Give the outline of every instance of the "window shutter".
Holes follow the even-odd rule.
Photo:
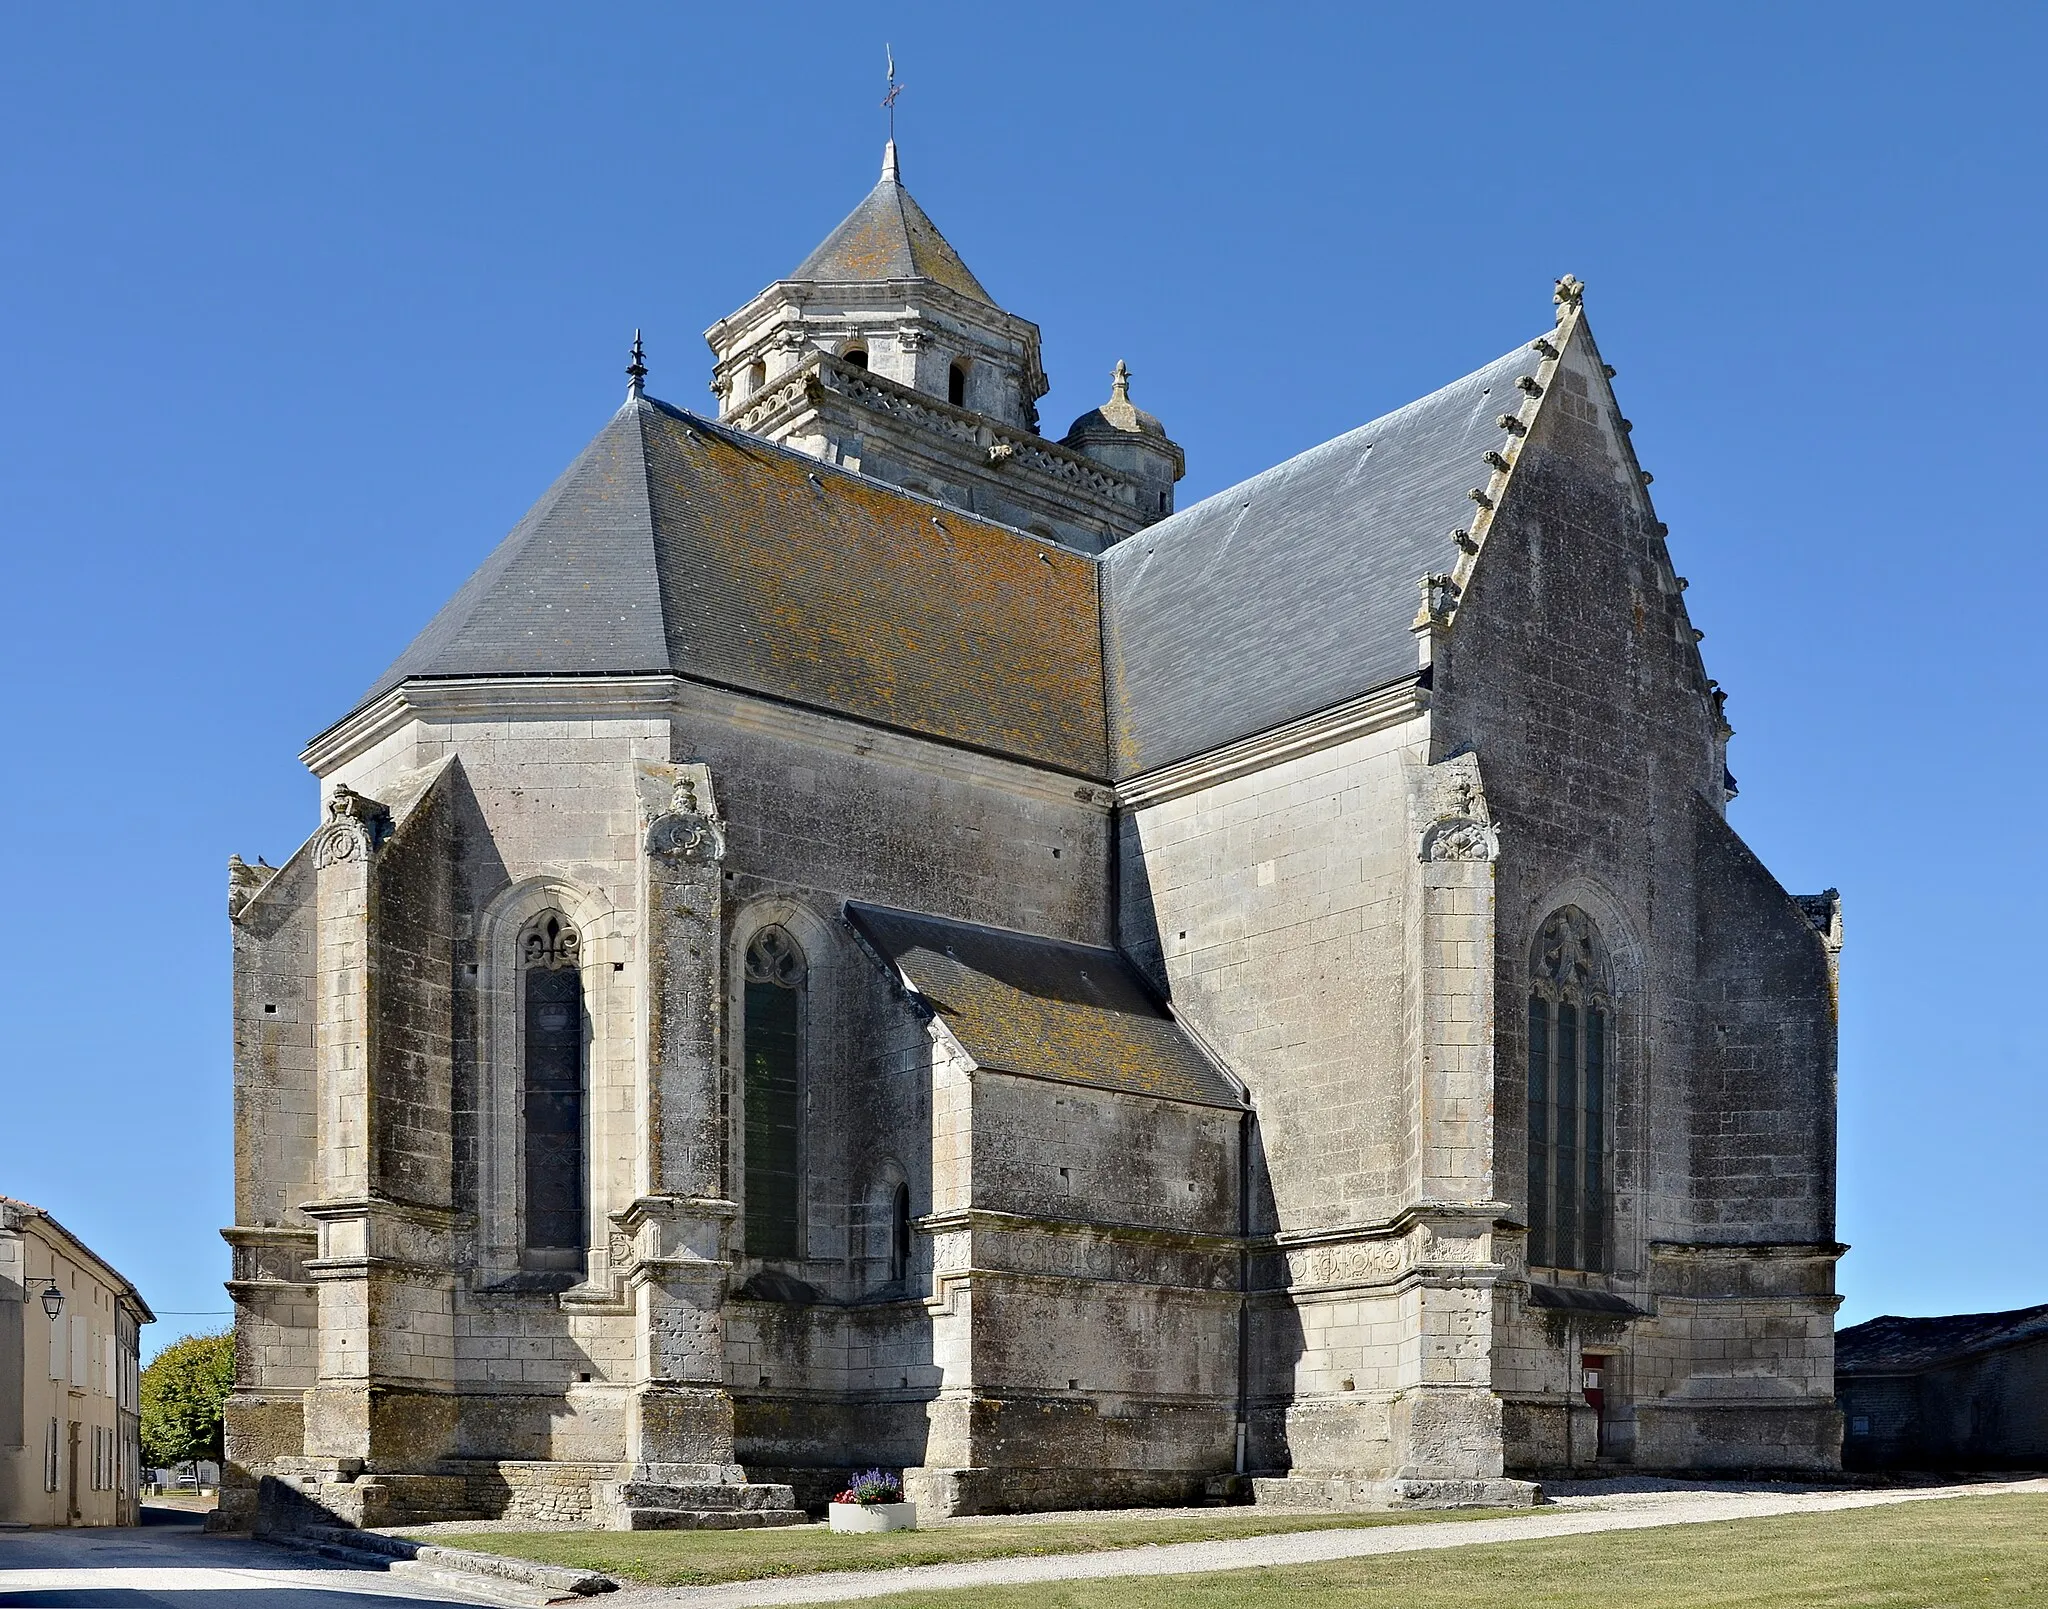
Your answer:
[[[49,1376],[52,1381],[61,1382],[66,1378],[67,1321],[61,1315],[50,1320]]]
[[[86,1387],[89,1379],[88,1356],[90,1333],[83,1314],[77,1314],[71,1321],[71,1349],[69,1383],[80,1388]]]

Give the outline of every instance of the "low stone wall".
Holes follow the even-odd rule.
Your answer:
[[[346,1481],[308,1474],[267,1477],[261,1482],[253,1528],[259,1532],[286,1532],[335,1521],[368,1529],[470,1519],[504,1519],[544,1526],[595,1526],[593,1484],[620,1479],[623,1469],[617,1464],[538,1461],[478,1461],[475,1465],[427,1474],[367,1474]]]

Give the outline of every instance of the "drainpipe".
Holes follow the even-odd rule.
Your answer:
[[[1244,1096],[1246,1104],[1240,1118],[1238,1172],[1239,1299],[1237,1317],[1237,1362],[1234,1473],[1240,1477],[1246,1475],[1249,1383],[1249,1306],[1251,1259],[1249,1253],[1252,1143],[1255,1117],[1248,1090]]]

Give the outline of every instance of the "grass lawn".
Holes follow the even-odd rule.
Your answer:
[[[1925,1501],[1830,1513],[1679,1526],[1219,1573],[906,1594],[866,1601],[875,1607],[957,1609],[972,1599],[975,1609],[1300,1609],[1699,1609],[2002,1609],[2048,1605],[2048,1496],[2007,1495]]]
[[[1292,1532],[1530,1514],[1537,1510],[1493,1510],[1287,1515],[1242,1508],[1221,1508],[1196,1514],[1078,1518],[1070,1523],[990,1523],[907,1532],[844,1536],[817,1526],[731,1531],[565,1532],[436,1534],[430,1539],[437,1544],[592,1569],[633,1581],[666,1586],[700,1585],[839,1570],[858,1570],[1079,1552]]]

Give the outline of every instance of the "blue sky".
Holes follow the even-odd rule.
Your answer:
[[[315,824],[303,741],[340,716],[617,405],[630,332],[645,328],[656,396],[707,408],[705,327],[796,263],[873,182],[883,42],[896,45],[905,180],[999,300],[1044,328],[1050,429],[1101,400],[1116,359],[1187,450],[1189,501],[1453,379],[1548,326],[1552,279],[1575,271],[1655,490],[1711,672],[1730,690],[1737,826],[1793,890],[1840,886],[1846,902],[1841,1148],[1844,1319],[2048,1302],[2031,1226],[2044,1218],[2041,879],[2043,539],[2033,361],[2044,340],[2040,7],[1849,6],[592,6],[11,6],[0,12],[0,541],[7,688],[0,830],[16,983],[0,1073],[0,1190],[46,1204],[135,1279],[166,1316],[154,1339],[216,1322],[230,1204],[227,854],[281,860]]]

